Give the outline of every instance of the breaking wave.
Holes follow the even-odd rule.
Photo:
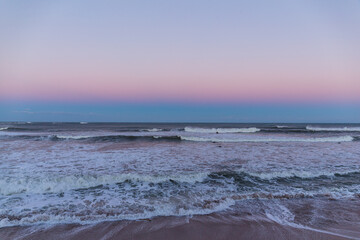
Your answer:
[[[262,173],[226,171],[214,172],[205,172],[189,174],[175,175],[165,175],[161,176],[140,174],[131,173],[111,175],[90,175],[86,176],[82,175],[72,175],[56,177],[51,176],[39,178],[30,178],[0,179],[0,195],[10,195],[24,193],[52,193],[63,192],[71,190],[85,189],[126,182],[138,183],[141,185],[144,183],[156,184],[168,182],[176,185],[181,183],[194,184],[200,183],[209,184],[214,181],[225,180],[226,184],[234,182],[243,186],[252,187],[258,184],[272,184],[276,181],[281,184],[285,181],[301,181],[305,180],[312,181],[325,181],[330,179],[332,184],[338,178],[352,178],[355,184],[359,184],[360,171],[328,172],[317,172],[317,173],[302,171]]]
[[[354,132],[360,131],[360,127],[318,127],[306,126],[306,129],[310,131],[332,131],[349,132]]]
[[[249,138],[232,138],[234,139],[226,138],[213,138],[185,136],[180,136],[181,140],[200,142],[230,142],[234,143],[239,142],[350,142],[354,140],[355,139],[351,136],[327,137],[311,138],[294,138],[296,137],[290,138],[273,137],[265,138],[267,137]]]
[[[165,130],[157,128],[153,128],[151,129],[144,129],[140,131],[151,132],[160,132]]]
[[[282,125],[277,125],[276,127],[281,129],[284,128],[288,128],[288,126]]]
[[[12,180],[0,180],[0,195],[10,195],[22,193],[43,193],[62,192],[70,190],[83,189],[91,188],[108,184],[112,184],[121,183],[127,181],[138,182],[159,183],[169,181],[188,183],[202,182],[208,175],[208,173],[203,173],[175,176],[157,176],[134,174],[128,173],[130,174],[105,175],[95,176],[85,176],[81,175],[77,176],[73,175],[69,176],[56,177],[28,178],[19,178]]]
[[[6,127],[4,128],[0,128],[0,130],[4,130],[13,132],[17,132],[26,131],[26,132],[31,131],[39,131],[43,130],[39,128],[37,129],[22,127]]]
[[[202,133],[253,133],[258,132],[261,130],[259,129],[254,127],[246,128],[205,128],[189,127],[185,127],[184,130],[185,132]]]
[[[73,140],[75,141],[102,142],[115,142],[138,141],[181,141],[204,142],[232,143],[249,142],[343,142],[360,141],[360,137],[354,136],[319,137],[315,138],[305,137],[280,137],[274,136],[270,137],[262,136],[258,136],[254,137],[248,136],[233,138],[208,137],[192,136],[170,135],[112,135],[96,136],[74,135],[46,135],[42,136],[38,135],[4,135],[0,137],[0,138],[19,139],[23,139],[39,141],[45,140],[58,141],[69,141]]]

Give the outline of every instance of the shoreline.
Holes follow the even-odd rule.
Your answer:
[[[258,219],[253,216],[240,216],[235,213],[214,213],[207,215],[199,215],[190,217],[186,216],[180,217],[171,216],[165,217],[161,216],[150,219],[136,220],[128,220],[110,221],[84,225],[78,224],[34,225],[36,226],[15,226],[0,228],[0,239],[55,239],[81,239],[87,240],[96,239],[138,239],[142,240],[155,239],[243,239],[322,239],[330,240],[359,239],[356,235],[359,231],[355,229],[346,229],[348,226],[337,226],[338,229],[328,230],[306,228],[298,228],[263,219]]]

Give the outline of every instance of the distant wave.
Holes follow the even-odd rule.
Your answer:
[[[75,136],[69,135],[70,136],[62,135],[0,135],[0,138],[4,139],[25,140],[44,141],[42,140],[61,141],[78,141],[101,142],[115,142],[138,141],[179,141],[181,140],[179,136],[143,136],[121,135],[113,135],[95,136],[73,135]]]
[[[3,139],[12,139],[17,140],[17,139],[21,140],[25,139],[28,140],[41,141],[45,140],[58,141],[78,141],[101,142],[115,142],[138,141],[181,141],[181,138],[178,136],[143,136],[121,135],[116,135],[94,136],[84,136],[80,135],[76,136],[54,135],[1,135],[0,137]]]
[[[154,128],[150,129],[143,129],[140,131],[151,132],[160,132],[164,130],[162,129],[157,128]]]
[[[80,122],[80,124],[88,124],[88,122]]]
[[[9,128],[7,127],[3,128],[0,128],[0,131],[5,130],[7,130]]]
[[[306,129],[310,131],[342,131],[340,132],[347,131],[349,132],[354,131],[360,131],[360,127],[330,127],[328,128],[324,127],[320,127],[306,126]]]
[[[254,133],[260,131],[260,129],[254,127],[248,128],[207,128],[189,127],[185,127],[184,130],[185,132],[202,133]]]
[[[277,125],[276,127],[281,129],[282,128],[288,128],[288,126],[284,125]]]
[[[179,141],[181,140],[179,136],[143,136],[123,135],[117,135],[97,136],[65,136],[55,135],[50,139],[55,140],[88,140],[94,142],[110,142],[131,141],[135,141],[139,140],[148,141],[156,140],[157,141],[161,140],[170,141]]]
[[[343,142],[360,141],[359,137],[346,136],[326,137],[311,138],[289,137],[251,137],[228,138],[206,137],[188,136],[174,135],[170,136],[152,135],[139,136],[131,135],[115,135],[93,136],[88,136],[76,135],[72,136],[58,135],[45,135],[41,136],[37,135],[5,135],[0,138],[19,139],[24,139],[40,141],[42,140],[61,141],[68,141],[72,140],[77,141],[102,142],[115,142],[138,141],[181,141],[204,142],[222,142],[226,143],[249,142]]]
[[[29,131],[40,131],[44,129],[37,128],[37,129],[22,127],[7,127],[5,128],[0,128],[0,130],[5,130],[13,132]]]
[[[274,137],[262,138],[238,138],[234,139],[214,138],[197,137],[185,136],[181,136],[181,140],[200,142],[231,142],[235,143],[238,142],[350,142],[354,140],[355,139],[351,136],[328,137],[316,138],[279,138]]]
[[[62,139],[74,139],[76,140],[81,139],[85,139],[93,137],[91,136],[80,136],[82,135],[78,136],[73,136],[57,135],[51,135],[55,138]]]

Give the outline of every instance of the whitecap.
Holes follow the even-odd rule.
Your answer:
[[[139,182],[157,183],[164,182],[171,180],[179,182],[194,183],[203,181],[208,176],[209,172],[204,172],[202,173],[189,174],[166,176],[156,176],[136,174],[126,174],[108,175],[92,176],[88,175],[82,176],[66,176],[54,177],[50,176],[39,178],[30,178],[4,179],[0,180],[0,195],[10,195],[22,193],[39,193],[62,192],[74,189],[88,188],[102,185],[119,183],[128,180]]]
[[[247,138],[214,138],[216,137],[210,138],[203,137],[187,136],[180,136],[181,140],[200,142],[228,142],[232,143],[241,142],[349,142],[353,141],[354,138],[351,136],[328,137],[310,138],[298,138],[292,137],[294,138],[282,137],[284,138],[278,137],[269,137]]]
[[[185,127],[184,130],[185,132],[202,133],[253,133],[258,132],[261,130],[259,129],[254,127],[246,128],[207,128],[189,127]]]
[[[329,128],[324,127],[320,127],[306,126],[306,129],[312,131],[350,131],[348,132],[353,131],[360,131],[360,127],[327,127]]]
[[[141,131],[152,132],[159,132],[164,130],[162,129],[157,128],[154,128],[150,129],[144,129]]]
[[[56,135],[57,138],[62,139],[84,139],[92,137],[93,136],[70,136]]]

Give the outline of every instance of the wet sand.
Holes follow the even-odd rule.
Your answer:
[[[331,240],[350,239],[358,239],[355,232],[350,229],[345,230],[347,226],[343,226],[345,233],[329,233],[328,230],[317,230],[301,229],[282,225],[271,221],[251,219],[250,215],[247,220],[236,220],[237,215],[230,215],[226,216],[217,214],[209,214],[211,215],[188,217],[158,217],[151,219],[147,219],[136,221],[121,221],[105,222],[89,225],[69,224],[49,226],[13,227],[0,228],[0,239],[54,239],[84,240],[99,239],[138,239],[142,240],[153,239],[257,239],[317,239]],[[337,226],[338,230],[343,227]]]

